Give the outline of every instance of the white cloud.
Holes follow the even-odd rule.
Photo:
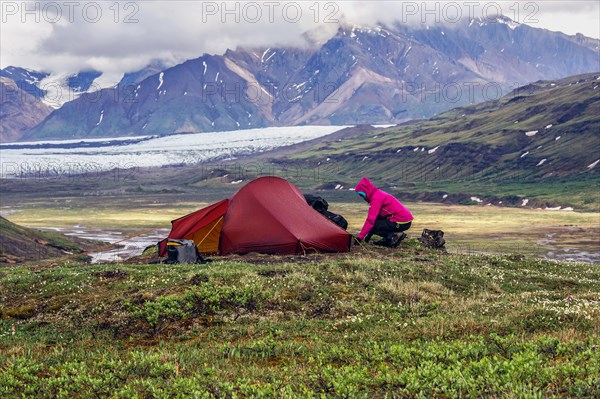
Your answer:
[[[279,44],[301,46],[306,44],[302,33],[317,29],[321,38],[331,36],[337,28],[337,21],[361,25],[372,25],[378,22],[387,23],[398,20],[408,23],[421,22],[423,18],[427,24],[434,24],[437,13],[441,21],[455,18],[457,8],[446,2],[421,2],[393,1],[292,2],[262,1],[251,2],[191,1],[126,1],[114,2],[88,1],[72,2],[10,1],[2,0],[2,23],[0,27],[0,67],[15,65],[58,73],[66,73],[93,68],[114,76],[141,68],[153,59],[163,59],[169,65],[207,53],[221,54],[228,48],[273,46]],[[537,5],[537,9],[524,9],[523,3],[519,3],[519,19],[524,19],[532,10],[539,22],[530,22],[532,26],[564,31],[571,34],[580,31],[590,36],[599,37],[598,26],[599,5],[596,1],[562,2],[528,2]],[[476,17],[499,9],[508,17],[516,17],[513,1],[503,1],[489,7],[485,1],[470,9]],[[465,2],[454,2],[459,5],[463,17],[469,15]],[[37,22],[35,13],[26,13],[24,7],[28,10],[37,10]],[[59,10],[47,4],[57,4],[63,7]]]

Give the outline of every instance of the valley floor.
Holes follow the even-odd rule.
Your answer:
[[[593,212],[554,211],[533,209],[475,205],[468,206],[427,203],[407,203],[416,218],[408,236],[416,238],[424,228],[444,230],[448,249],[452,253],[503,253],[535,256],[566,261],[600,262],[600,214]],[[167,234],[172,220],[207,205],[203,203],[185,201],[177,202],[171,197],[152,196],[135,198],[111,197],[96,198],[58,199],[51,203],[40,201],[20,202],[7,205],[1,212],[10,220],[25,226],[58,230],[83,237],[112,242],[144,232],[148,233],[131,241],[122,242],[127,246],[126,250],[115,251],[111,248],[94,256],[102,261],[135,255]],[[330,201],[330,210],[343,215],[349,221],[349,231],[355,235],[361,227],[367,212],[367,205],[358,201],[353,203],[336,203]]]
[[[173,265],[147,264],[149,256],[119,263],[85,264],[71,258],[0,267],[0,397],[5,398],[374,398],[565,398],[600,398],[600,266],[596,263],[567,263],[539,257],[571,253],[569,248],[598,257],[598,213],[413,203],[408,205],[417,218],[409,238],[395,251],[364,245],[347,254],[307,254],[303,256],[276,256],[256,255],[217,257],[205,265]],[[21,225],[121,236],[168,228],[169,221],[205,205],[184,198],[146,197],[85,198],[3,203],[2,213]],[[416,239],[424,227],[445,230],[449,253],[423,249]],[[345,215],[353,233],[361,227],[367,204],[330,202],[330,210]]]

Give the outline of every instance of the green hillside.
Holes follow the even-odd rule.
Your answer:
[[[80,253],[101,243],[72,237],[67,237],[58,233],[26,228],[13,223],[0,216],[0,264],[5,263],[18,263],[30,261],[39,261],[44,259],[62,257]]]
[[[502,198],[516,205],[522,196],[532,198],[529,205],[544,206],[561,205],[582,208],[598,207],[599,160],[600,136],[600,73],[575,76],[557,81],[537,82],[520,88],[500,99],[466,107],[459,107],[427,121],[415,122],[359,135],[322,141],[295,153],[286,155],[285,159],[271,159],[277,163],[284,163],[289,167],[311,164],[327,171],[332,179],[348,187],[364,175],[375,177],[384,186],[407,194],[432,193],[421,199],[440,200],[443,193],[486,196],[498,203]]]

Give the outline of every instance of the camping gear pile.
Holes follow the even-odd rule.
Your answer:
[[[298,188],[286,180],[278,177],[269,176],[255,179],[243,187],[232,196],[187,215],[172,221],[172,228],[167,238],[158,243],[160,257],[166,257],[166,263],[207,263],[206,255],[246,254],[252,252],[267,254],[294,255],[312,252],[348,252],[354,242],[352,235],[347,232],[348,223],[344,217],[329,211],[329,204],[324,198],[314,195],[303,195]],[[445,244],[442,231],[430,230],[425,229],[419,241],[424,245],[431,248],[443,249]],[[392,247],[397,247],[407,234],[403,233],[396,238],[397,244]]]

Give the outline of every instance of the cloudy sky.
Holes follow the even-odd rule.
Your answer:
[[[0,68],[13,65],[57,73],[69,73],[92,68],[104,72],[108,78],[117,80],[123,73],[140,69],[153,59],[160,59],[173,64],[208,53],[222,53],[228,48],[270,46],[278,44],[304,46],[303,33],[310,31],[321,40],[334,33],[340,23],[368,25],[396,20],[409,24],[455,23],[458,17],[486,17],[500,12],[513,19],[536,27],[573,34],[580,32],[595,39],[600,37],[600,7],[598,1],[497,1],[431,2],[414,1],[342,1],[338,2],[286,1],[223,2],[219,1],[72,1],[16,1],[0,0],[1,10],[0,39]]]

